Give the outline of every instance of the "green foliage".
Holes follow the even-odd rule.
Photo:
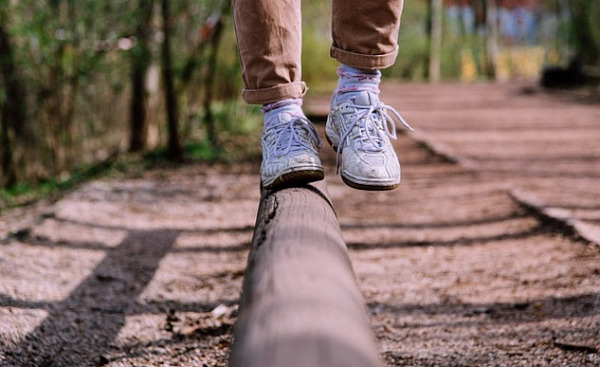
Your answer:
[[[76,168],[69,173],[59,177],[55,177],[48,180],[42,180],[34,184],[19,182],[6,188],[0,189],[0,213],[3,208],[8,208],[25,205],[41,198],[58,194],[65,191],[70,190],[84,182],[93,178],[106,175],[115,170],[123,169],[124,165],[116,163],[114,159],[110,159],[103,162],[92,164],[87,164]]]
[[[202,141],[194,143],[195,142],[189,142],[185,144],[184,149],[187,158],[196,161],[214,161],[218,159],[223,156],[223,149],[219,147],[215,147],[206,139]]]
[[[128,132],[132,71],[137,69],[133,58],[141,53],[150,60],[146,94],[147,120],[152,139],[149,150],[164,146],[167,139],[164,118],[165,104],[163,99],[158,56],[164,36],[161,31],[162,20],[158,11],[153,12],[147,49],[142,48],[135,36],[140,23],[141,10],[148,0],[79,0],[0,0],[0,20],[7,31],[17,67],[15,74],[24,96],[24,117],[20,126],[9,126],[4,137],[10,137],[12,159],[18,181],[28,183],[11,187],[11,194],[46,185],[58,185],[60,178],[77,173],[77,168],[95,164],[116,152],[125,151]],[[227,7],[229,0],[170,1],[171,10],[173,65],[180,120],[180,129],[188,157],[210,160],[228,156],[236,149],[246,153],[237,140],[251,141],[254,149],[261,119],[259,111],[239,101],[242,79],[231,15]],[[330,91],[335,87],[337,62],[329,57],[331,10],[331,1],[303,0],[303,78],[310,87],[310,92]],[[425,79],[429,49],[427,35],[427,1],[406,1],[399,36],[399,56],[394,66],[383,71],[385,77],[416,81]],[[600,28],[597,23],[600,16],[600,3],[596,0],[568,1],[576,27],[569,27],[572,39],[588,63],[598,65],[600,57]],[[467,50],[479,76],[485,52],[482,37],[456,38],[444,36],[442,55],[442,76],[448,79],[457,78],[464,67],[463,50]],[[214,76],[213,102],[210,108],[221,144],[220,150],[207,145],[204,118],[209,115],[204,100],[208,94],[204,87],[208,76]],[[206,66],[212,51],[210,33],[205,32],[216,14],[223,14],[224,28],[218,49],[216,70]],[[0,104],[7,100],[6,82],[0,76]],[[546,0],[548,7],[568,4],[561,0]],[[8,58],[0,55],[1,62]]]
[[[309,87],[309,93],[329,92],[334,88],[337,80],[336,70],[338,65],[337,61],[330,57],[331,37],[330,33],[331,11],[331,2],[318,0],[306,0],[302,2],[303,22],[302,47],[302,77]]]
[[[583,62],[596,67],[600,67],[600,27],[599,23],[600,17],[600,1],[596,0],[574,0],[569,2],[570,9],[572,14],[571,33],[574,45]]]
[[[213,103],[212,108],[213,117],[218,128],[220,145],[215,147],[216,151],[213,155],[205,157],[200,156],[196,156],[196,159],[206,160],[227,161],[237,161],[260,157],[260,132],[262,131],[263,121],[262,115],[260,111],[260,106],[254,105],[249,105],[239,99],[230,99]],[[206,143],[207,137],[202,135],[201,139],[191,139],[192,142]]]
[[[124,150],[130,113],[129,104],[133,55],[143,51],[134,35],[140,22],[143,0],[130,1],[120,0],[97,1],[93,0],[21,0],[16,2],[1,0],[3,22],[9,29],[22,89],[26,95],[26,118],[22,125],[31,138],[28,142],[18,137],[13,141],[18,179],[35,187],[41,182],[52,181],[83,165],[97,162],[113,152]],[[202,128],[197,116],[203,115],[202,102],[205,91],[203,87],[206,75],[214,72],[205,68],[209,41],[203,31],[208,19],[221,11],[229,0],[171,2],[174,34],[172,41],[176,87],[179,99],[182,132],[190,132]],[[158,64],[158,54],[162,40],[160,12],[155,11],[152,19],[149,52],[144,54],[150,61],[151,76],[148,80],[147,100],[149,128],[155,138],[152,147],[165,145],[164,108]],[[241,88],[240,68],[230,16],[225,23],[226,31],[220,48],[214,95],[219,99],[237,99]],[[0,100],[4,99],[6,92],[0,76]],[[188,75],[184,75],[186,64],[194,67],[187,69]]]
[[[415,81],[423,80],[426,75],[429,47],[426,30],[427,18],[427,3],[424,1],[411,1],[405,3],[403,11],[398,41],[399,48],[398,57],[395,64],[391,67],[383,71],[383,75],[388,78],[391,78]]]
[[[259,137],[263,122],[259,106],[247,104],[238,99],[213,102],[212,109],[213,117],[218,128],[221,143],[218,147],[211,144],[205,131],[199,128],[199,124],[194,124],[188,134],[188,138],[184,146],[184,161],[216,161],[225,162],[238,160],[256,156],[260,149]],[[161,147],[146,153],[144,157],[148,162],[157,163],[167,159],[167,152],[166,148]],[[193,119],[200,121],[204,117],[201,113]]]
[[[263,126],[262,116],[260,112],[260,107],[256,105],[248,105],[239,100],[227,100],[213,103],[213,113],[218,126],[220,126],[222,133],[247,135],[252,133]]]
[[[215,79],[215,98],[218,100],[235,100],[239,98],[242,88],[241,65],[237,49],[232,17],[228,16],[225,20],[224,30],[217,61],[218,67]]]

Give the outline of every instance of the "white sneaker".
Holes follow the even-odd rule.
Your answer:
[[[268,124],[263,131],[261,141],[263,156],[261,168],[261,181],[264,188],[271,189],[288,186],[305,184],[314,181],[322,180],[324,176],[322,164],[318,156],[318,150],[322,146],[316,130],[312,123],[305,116],[295,116],[288,112],[282,112],[277,117],[278,121],[274,121]]]
[[[344,155],[341,164],[341,176],[345,183],[351,187],[364,190],[390,190],[395,188],[399,185],[401,178],[401,171],[400,164],[390,141],[390,137],[396,139],[396,128],[394,122],[387,112],[389,111],[408,129],[413,130],[399,114],[395,109],[379,101],[378,94],[368,91],[352,92],[352,97],[337,103],[336,98],[332,98],[326,129],[327,139],[337,153],[337,166],[339,172],[340,166],[340,156]]]

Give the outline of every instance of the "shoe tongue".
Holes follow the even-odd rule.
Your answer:
[[[302,111],[299,107],[295,106],[288,106],[269,112],[265,117],[265,126],[270,126],[282,124],[287,123],[293,120],[298,119],[303,117],[304,115]]]
[[[286,111],[287,112],[281,112],[279,115],[279,123],[286,123],[291,121],[294,117],[292,114]]]
[[[374,105],[378,102],[378,98],[376,94],[372,92],[366,91],[361,91],[356,93],[356,95],[352,98],[355,104],[361,106],[370,106]]]

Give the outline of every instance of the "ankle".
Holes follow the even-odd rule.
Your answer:
[[[290,98],[263,105],[261,112],[263,113],[265,126],[274,122],[277,122],[279,114],[286,112],[294,116],[303,117],[305,116],[301,106],[303,102],[301,98]]]
[[[345,64],[341,64],[338,68],[338,75],[342,74],[349,77],[356,76],[371,76],[376,75],[380,77],[381,73],[378,69],[366,69],[354,67]]]
[[[352,93],[357,92],[367,91],[372,93],[379,94],[379,86],[381,78],[381,72],[378,70],[371,70],[356,68],[342,64],[337,71],[339,77],[337,86],[333,97],[338,101],[342,101],[351,97]]]

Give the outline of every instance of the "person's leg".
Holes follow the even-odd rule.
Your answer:
[[[331,55],[341,63],[357,68],[373,70],[389,67],[395,62],[398,50],[397,44],[400,21],[403,5],[403,0],[332,0],[332,30],[333,44],[331,48]]]
[[[246,102],[254,104],[266,104],[289,98],[301,98],[306,90],[306,86],[301,80],[301,0],[232,0],[234,20],[239,53],[242,65],[242,75],[244,84],[243,97]]]
[[[333,0],[332,23],[333,43],[330,54],[342,64],[338,69],[339,81],[331,101],[331,108],[326,127],[327,138],[338,153],[338,159],[342,153],[341,172],[343,180],[351,187],[369,190],[388,190],[397,187],[400,182],[400,165],[389,138],[396,138],[396,133],[394,123],[388,112],[407,127],[410,128],[394,109],[380,102],[379,95],[380,69],[388,67],[394,63],[398,50],[397,41],[403,0]]]
[[[314,127],[306,118],[301,107],[306,87],[301,80],[301,0],[233,0],[233,10],[236,34],[241,62],[244,86],[242,96],[247,103],[262,104],[265,123],[261,141],[263,152],[263,159],[261,167],[261,179],[263,187],[268,188],[302,184],[323,178],[323,169],[318,156],[318,150],[321,144]]]

